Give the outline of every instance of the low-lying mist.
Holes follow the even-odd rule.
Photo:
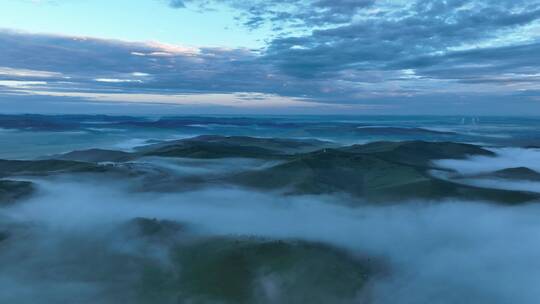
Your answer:
[[[496,152],[496,156],[472,156],[465,159],[448,159],[435,161],[434,164],[439,167],[452,170],[466,177],[459,180],[458,182],[478,187],[511,190],[535,192],[540,192],[540,180],[528,180],[523,177],[517,176],[511,179],[488,175],[501,169],[502,170],[513,168],[525,168],[530,169],[536,172],[540,172],[540,149],[510,148],[495,148],[491,151]],[[448,179],[449,173],[440,171],[438,172],[431,172],[437,177]]]
[[[13,236],[0,243],[0,260],[3,266],[0,272],[0,303],[48,303],[101,303],[136,302],[137,274],[148,260],[164,265],[170,263],[166,248],[130,237],[124,228],[126,223],[135,218],[145,218],[174,221],[186,226],[192,237],[243,235],[277,239],[291,239],[325,243],[343,249],[355,256],[381,258],[387,270],[371,279],[367,292],[370,296],[361,296],[352,302],[382,304],[401,303],[536,303],[540,293],[540,205],[532,204],[510,207],[481,202],[447,200],[442,202],[418,201],[380,206],[367,204],[359,207],[350,207],[345,196],[336,195],[316,196],[282,196],[277,194],[256,192],[238,188],[216,187],[181,193],[132,193],[129,183],[99,178],[66,176],[59,178],[33,179],[39,186],[38,195],[11,207],[0,209],[1,228],[9,231]]]
[[[526,167],[536,171],[540,171],[540,149],[535,149],[531,148],[527,149],[523,148],[493,148],[492,151],[496,153],[496,156],[473,156],[466,159],[453,159],[441,160],[434,162],[439,166],[455,170],[463,174],[476,174],[490,172],[507,168]]]

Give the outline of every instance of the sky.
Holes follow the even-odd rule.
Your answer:
[[[367,114],[514,115],[540,115],[540,0],[296,0],[114,0],[0,0],[0,112],[9,113],[206,114]]]

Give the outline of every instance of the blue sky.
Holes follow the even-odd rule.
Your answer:
[[[0,27],[16,29],[34,33],[60,34],[76,36],[82,36],[133,41],[160,41],[165,43],[197,46],[236,47],[240,46],[252,48],[258,48],[263,46],[264,40],[271,32],[264,28],[253,30],[237,25],[234,13],[231,8],[221,5],[214,10],[199,12],[195,9],[173,9],[164,2],[159,0],[145,0],[141,1],[119,0],[112,1],[98,0],[87,1],[81,0],[50,1],[1,0]]]
[[[3,112],[72,113],[78,112],[164,114],[200,113],[311,114],[377,114],[540,115],[540,0],[425,0],[421,1],[357,0],[183,0],[94,1],[74,0],[0,0],[0,106]]]

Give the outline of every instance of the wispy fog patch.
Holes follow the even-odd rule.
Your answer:
[[[501,170],[512,168],[525,167],[540,172],[540,149],[510,148],[493,148],[492,151],[496,153],[495,157],[481,156],[473,156],[466,159],[456,159],[438,160],[433,163],[440,168],[451,169],[464,176],[468,176],[468,178],[455,179],[452,181],[460,183],[484,188],[536,192],[540,192],[540,182],[536,181],[520,180],[518,175],[515,179],[500,178],[487,176],[481,176],[482,174],[491,173]],[[452,174],[441,171],[431,171],[434,176],[448,180],[452,179]]]
[[[109,146],[109,148],[120,150],[127,152],[134,152],[137,148],[163,141],[179,140],[193,137],[196,135],[188,134],[168,134],[152,133],[148,133],[146,137],[140,137],[125,139],[114,144]],[[145,133],[140,134],[145,136]]]
[[[254,170],[266,168],[279,164],[281,161],[274,161],[254,159],[240,158],[210,159],[177,158],[158,157],[143,157],[135,161],[137,163],[148,163],[158,168],[167,170],[179,176],[188,175],[221,174],[227,174],[249,170]]]
[[[478,187],[483,188],[507,190],[531,192],[536,192],[540,193],[540,182],[536,181],[516,179],[489,177],[476,176],[471,178],[455,178],[454,174],[445,171],[439,170],[433,170],[429,172],[431,175],[440,179],[451,181],[456,183]]]
[[[13,129],[0,128],[0,133],[10,133],[17,132],[17,130]]]
[[[124,132],[128,131],[126,129],[114,128],[101,128],[93,127],[89,127],[84,129],[86,130],[98,132],[105,132],[103,133],[112,132],[117,132],[122,133],[120,132]]]
[[[112,145],[113,148],[127,152],[133,152],[137,146],[138,147],[148,145],[149,139],[137,138],[131,138],[126,140],[125,140]]]
[[[459,181],[469,185],[485,188],[489,188],[509,190],[525,191],[532,192],[536,192],[540,193],[540,182],[524,180],[515,180],[492,178],[494,179],[484,178],[478,178],[474,179],[463,179]]]
[[[469,158],[460,160],[448,159],[450,160],[439,160],[435,161],[435,164],[440,167],[455,170],[460,173],[466,175],[485,173],[491,172],[508,168],[526,167],[540,172],[540,149],[508,148],[495,148],[491,150],[497,154],[495,157],[481,156],[473,156]]]
[[[536,303],[540,295],[540,229],[540,205],[533,204],[517,207],[502,207],[478,202],[448,201],[437,203],[420,202],[388,206],[365,206],[353,208],[344,205],[339,196],[290,196],[286,197],[231,188],[213,188],[183,193],[131,193],[127,184],[104,180],[82,183],[59,180],[38,180],[41,191],[37,197],[0,212],[14,222],[31,223],[31,236],[1,245],[0,258],[5,265],[20,265],[7,268],[0,276],[0,281],[10,285],[9,291],[0,291],[0,303],[17,298],[17,303],[32,303],[29,297],[44,299],[41,303],[56,303],[61,300],[78,298],[74,291],[81,287],[79,303],[89,303],[98,296],[103,303],[114,302],[116,290],[124,290],[119,296],[129,299],[130,295],[120,286],[105,278],[118,278],[124,275],[123,284],[129,284],[131,268],[111,265],[116,260],[133,259],[135,264],[141,253],[133,240],[125,239],[120,242],[114,235],[126,221],[136,217],[143,217],[172,220],[187,224],[197,235],[251,235],[282,239],[299,239],[322,242],[346,249],[354,254],[373,256],[386,260],[390,270],[389,274],[376,280],[372,287],[376,304],[404,303]],[[52,268],[60,280],[44,281],[22,273],[41,274]],[[21,260],[22,252],[36,252],[34,256]],[[32,294],[16,292],[31,286]],[[90,274],[95,270],[105,272],[94,277]],[[62,299],[54,298],[58,294],[64,295]],[[51,273],[42,276],[50,280]],[[64,283],[53,286],[51,282]]]

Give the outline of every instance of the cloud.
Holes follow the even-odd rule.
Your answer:
[[[373,69],[384,70],[414,69],[417,74],[422,76],[424,70],[440,62],[445,62],[447,68],[455,68],[460,63],[474,64],[473,58],[465,60],[467,56],[473,57],[475,53],[490,61],[493,69],[504,67],[507,61],[495,57],[502,51],[510,51],[508,55],[519,55],[521,49],[538,38],[533,36],[526,37],[533,41],[510,44],[516,49],[514,54],[503,44],[522,27],[537,21],[540,17],[540,3],[530,4],[519,2],[503,2],[498,5],[491,5],[484,1],[430,1],[426,3],[422,1],[415,3],[410,7],[406,6],[380,13],[378,17],[364,17],[354,22],[327,29],[316,30],[307,35],[298,35],[274,39],[270,44],[268,50],[268,60],[273,60],[289,73],[301,75],[307,74],[324,77],[329,73],[337,73],[344,70],[368,71]],[[522,61],[535,62],[536,53],[529,53]],[[489,40],[499,40],[500,42],[489,45]],[[463,62],[451,62],[459,57]],[[470,52],[459,52],[461,48]],[[488,45],[481,47],[482,42]]]
[[[445,168],[454,170],[462,174],[470,175],[494,172],[495,171],[509,168],[524,167],[540,172],[540,149],[512,148],[495,148],[491,150],[497,154],[496,157],[476,156],[460,160],[440,160],[436,161],[436,165]]]
[[[191,47],[154,42],[133,42],[52,35],[39,35],[9,31],[0,31],[0,46],[6,46],[0,57],[0,81],[42,81],[46,77],[49,90],[102,93],[144,93],[183,94],[187,93],[224,94],[243,92],[307,99],[315,102],[333,104],[360,104],[381,107],[418,109],[422,112],[451,112],[454,103],[466,104],[475,111],[493,111],[482,106],[490,102],[504,109],[508,103],[517,104],[515,112],[540,113],[538,102],[540,56],[540,1],[534,1],[438,0],[404,2],[388,1],[319,0],[285,1],[187,0],[168,2],[172,5],[201,9],[222,9],[227,5],[237,12],[238,18],[249,27],[271,25],[273,31],[263,49]],[[433,100],[445,100],[437,105]]]
[[[4,67],[0,67],[0,76],[11,77],[20,77],[31,78],[29,77],[44,78],[57,77],[62,75],[59,73],[52,72],[46,71],[39,71],[27,69],[16,69]]]
[[[238,19],[243,21],[243,24],[249,28],[254,29],[262,26],[266,23],[271,23],[276,30],[288,26],[303,27],[324,26],[336,24],[342,24],[350,22],[353,18],[360,10],[371,7],[375,2],[374,0],[341,0],[337,1],[329,0],[300,0],[296,1],[276,0],[253,0],[249,1],[233,0],[217,0],[213,1],[203,0],[184,0],[181,7],[191,6],[203,10],[212,8],[216,5],[227,5],[239,11]]]
[[[354,208],[344,205],[342,197],[314,196],[281,197],[277,195],[215,187],[183,193],[132,193],[125,184],[104,179],[97,180],[85,179],[75,182],[66,179],[40,180],[41,195],[12,208],[0,210],[0,214],[13,223],[26,227],[25,236],[4,245],[0,255],[6,266],[0,277],[5,286],[0,293],[0,299],[16,299],[21,303],[32,303],[37,296],[45,303],[66,302],[76,296],[80,302],[117,302],[119,296],[130,302],[136,296],[130,293],[141,270],[134,261],[144,259],[147,263],[159,261],[167,268],[166,248],[145,244],[140,240],[123,236],[122,224],[136,216],[178,221],[187,225],[200,236],[250,235],[275,239],[298,239],[329,244],[357,255],[381,258],[388,267],[388,274],[375,278],[370,287],[372,304],[395,303],[396,296],[403,303],[448,303],[472,302],[477,303],[535,303],[539,295],[538,254],[539,207],[535,204],[515,207],[495,206],[476,202],[452,201],[433,203],[420,202],[393,206],[365,206]],[[36,255],[21,254],[25,252],[40,252]],[[32,286],[30,294],[22,291]],[[56,280],[46,280],[53,275]]]
[[[0,79],[26,81],[33,80],[37,77],[50,76],[47,81],[66,87],[78,87],[83,90],[103,91],[118,90],[137,92],[148,90],[168,90],[172,92],[208,92],[215,93],[245,91],[249,86],[254,91],[264,93],[277,92],[276,87],[281,85],[282,79],[267,80],[267,74],[270,68],[256,62],[256,54],[246,49],[233,49],[205,48],[197,49],[154,42],[136,43],[80,37],[72,37],[48,35],[35,35],[4,31],[0,33],[0,45],[7,46],[0,56],[0,64],[1,69]],[[40,76],[35,73],[20,73],[27,70],[40,71]]]
[[[282,22],[276,32],[286,31],[269,40],[261,59],[286,75],[306,79],[328,81],[336,99],[341,94],[350,97],[391,90],[393,94],[416,95],[445,87],[454,92],[488,92],[496,86],[488,83],[503,83],[508,85],[505,92],[510,93],[537,87],[538,51],[540,20],[540,1],[501,1],[495,2],[483,0],[439,0],[404,2],[380,1],[298,1],[291,3],[287,1],[244,1],[225,0],[221,1],[190,1],[190,4],[207,6],[211,3],[227,4],[236,9],[247,20],[247,27],[260,26],[266,23]],[[406,79],[397,75],[410,71],[415,77]],[[370,88],[363,88],[366,79],[370,79]],[[353,90],[363,94],[356,94],[348,90]]]
[[[332,80],[315,81],[286,75],[275,67],[261,60],[261,55],[254,51],[240,48],[236,49],[208,48],[192,48],[153,42],[143,43],[96,39],[85,37],[72,37],[48,35],[36,35],[5,31],[0,33],[0,45],[11,46],[0,57],[0,65],[4,71],[25,70],[38,70],[47,75],[47,86],[40,89],[36,94],[55,91],[62,96],[96,93],[101,94],[109,93],[122,94],[162,94],[165,99],[174,94],[233,94],[247,92],[253,96],[257,94],[278,96],[282,96],[286,99],[311,99],[315,101],[318,94],[329,95],[327,89],[340,90],[338,85],[332,85]],[[43,75],[25,74],[11,72],[0,75],[0,81],[34,84],[28,81],[43,81]]]
[[[476,156],[458,160],[454,159],[438,160],[434,162],[438,167],[448,169],[457,172],[466,178],[453,179],[456,182],[486,188],[512,190],[534,192],[540,192],[540,182],[531,180],[519,175],[512,179],[488,175],[497,171],[512,168],[527,168],[540,173],[540,149],[528,148],[513,148],[496,148],[490,149],[497,154],[494,157]],[[440,178],[451,179],[453,174],[447,172],[435,171],[432,173]]]
[[[66,92],[19,90],[19,92],[31,95],[58,97],[68,97],[83,98],[91,101],[106,102],[121,102],[132,103],[155,104],[211,106],[221,107],[242,108],[246,109],[253,108],[271,109],[277,107],[285,108],[302,107],[306,108],[315,107],[324,107],[323,104],[311,102],[299,99],[282,97],[273,95],[250,93],[220,94],[205,94],[201,93],[195,94],[179,94],[135,93],[106,93],[72,92]],[[103,79],[97,81],[109,83],[122,83],[126,81],[114,79]],[[30,89],[27,86],[19,85],[16,88]]]
[[[169,2],[169,6],[173,8],[185,8],[185,6],[184,1],[180,0],[170,0]]]

